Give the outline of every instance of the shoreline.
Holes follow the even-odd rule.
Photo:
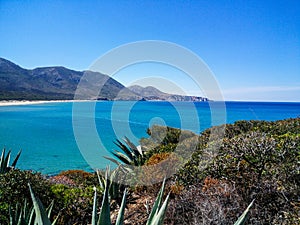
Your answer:
[[[89,99],[91,100],[0,100],[0,107],[5,106],[16,106],[25,105],[44,104],[51,103],[78,102],[86,102],[99,101],[103,101],[103,100],[93,100]],[[294,103],[299,104],[300,102],[264,102],[240,101],[225,101],[223,102],[230,103],[230,102],[237,103]],[[154,100],[151,101],[146,101],[149,102],[159,102],[161,101]],[[178,101],[181,102],[185,102],[183,101]],[[188,102],[190,102],[189,100]],[[209,102],[208,100],[207,102]]]
[[[0,101],[0,107],[5,106],[11,106],[28,105],[40,104],[51,103],[55,103],[72,102],[81,102],[94,101],[92,100],[32,100],[34,101],[26,100],[2,100],[4,101]]]

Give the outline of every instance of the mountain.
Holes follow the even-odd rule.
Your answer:
[[[104,74],[98,72],[86,71],[76,71],[60,66],[36,68],[31,70],[25,69],[3,58],[0,58],[0,100],[73,100],[76,92],[76,99],[85,99],[118,100],[151,100],[174,101],[207,101],[207,99],[202,97],[167,94],[153,87],[149,86],[145,88],[137,85],[132,86],[128,88],[112,78]],[[80,82],[80,89],[77,88]],[[97,93],[101,90],[99,94]]]
[[[45,67],[28,70],[21,67],[5,59],[0,58],[0,100],[65,100],[74,98],[74,94],[81,79],[81,92],[78,93],[78,98],[83,99],[94,99],[117,100],[140,100],[141,97],[130,91],[120,83],[106,75],[97,72],[85,71],[76,71],[68,69],[64,67]],[[101,89],[100,95],[95,95],[99,89]],[[85,75],[82,80],[83,75]]]
[[[203,97],[193,96],[186,96],[182,95],[172,94],[165,93],[159,90],[152,86],[142,87],[138,85],[134,85],[129,87],[128,88],[128,89],[140,96],[144,98],[143,99],[147,100],[151,100],[170,101],[208,101],[208,99]]]

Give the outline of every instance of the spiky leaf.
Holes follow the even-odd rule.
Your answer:
[[[163,220],[164,222],[165,215],[167,208],[169,200],[169,193],[168,195],[163,203],[161,207],[157,213],[154,217],[150,224],[151,225],[163,225]]]
[[[238,219],[234,224],[235,225],[244,225],[247,220],[249,216],[250,209],[252,206],[255,200],[255,198],[249,205],[247,208]]]
[[[126,190],[125,188],[124,192],[121,205],[119,211],[118,216],[116,222],[116,224],[114,225],[123,225],[124,219],[125,208],[126,202]]]
[[[93,204],[92,219],[92,225],[96,225],[97,221],[97,190],[95,186],[94,189],[94,199]]]
[[[165,178],[162,184],[162,186],[159,192],[157,197],[150,214],[146,225],[151,225],[151,224],[154,220],[155,216],[158,214],[159,208],[161,204],[162,199],[165,186]]]
[[[98,223],[98,225],[111,225],[110,212],[109,195],[109,182],[106,173],[106,184],[103,198],[102,202],[102,206],[100,212]]]
[[[36,221],[37,225],[51,225],[51,223],[47,215],[47,213],[43,205],[39,199],[35,196],[30,184],[28,184],[30,191],[31,196],[33,203],[36,216]]]
[[[16,168],[15,167],[20,156],[22,151],[20,150],[14,160],[11,166],[12,168]]]

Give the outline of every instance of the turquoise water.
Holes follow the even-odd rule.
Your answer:
[[[266,120],[271,121],[289,118],[295,118],[300,116],[300,103],[271,103],[239,102],[226,102],[226,108],[223,108],[221,104],[211,108],[207,102],[192,103],[184,102],[173,103],[165,102],[104,102],[97,102],[95,112],[89,112],[89,102],[76,103],[80,110],[72,111],[73,103],[49,103],[32,105],[12,106],[6,106],[0,107],[0,146],[13,151],[13,156],[22,148],[22,153],[17,168],[35,170],[47,174],[55,174],[63,170],[74,169],[92,170],[88,163],[86,163],[81,153],[82,150],[88,152],[97,152],[92,157],[98,168],[104,168],[108,162],[101,156],[109,156],[109,150],[116,149],[113,140],[127,136],[137,144],[140,137],[147,137],[146,129],[153,124],[159,124],[191,130],[198,133],[203,130],[212,126],[224,123],[232,123],[238,120]],[[104,146],[99,147],[92,141],[86,145],[86,149],[78,148],[74,135],[72,123],[74,112],[77,120],[89,118],[90,116],[97,129],[97,137]],[[90,126],[79,127],[81,133],[89,137]],[[223,121],[222,116],[225,109],[226,113]]]

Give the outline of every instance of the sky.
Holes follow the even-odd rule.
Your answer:
[[[62,66],[76,70],[87,70],[101,56],[111,50],[128,43],[146,40],[157,40],[171,42],[190,50],[202,59],[212,72],[225,100],[252,101],[295,101],[300,102],[300,1],[279,0],[275,1],[264,0],[240,1],[204,1],[200,0],[192,1],[167,0],[121,1],[74,1],[0,0],[0,56],[28,69],[46,66]],[[150,63],[144,63],[140,65],[134,65],[124,68],[112,76],[125,85],[137,84],[148,85],[160,84],[159,88],[169,92],[181,92],[193,95],[202,95],[203,91],[187,75],[175,68],[165,65]]]

